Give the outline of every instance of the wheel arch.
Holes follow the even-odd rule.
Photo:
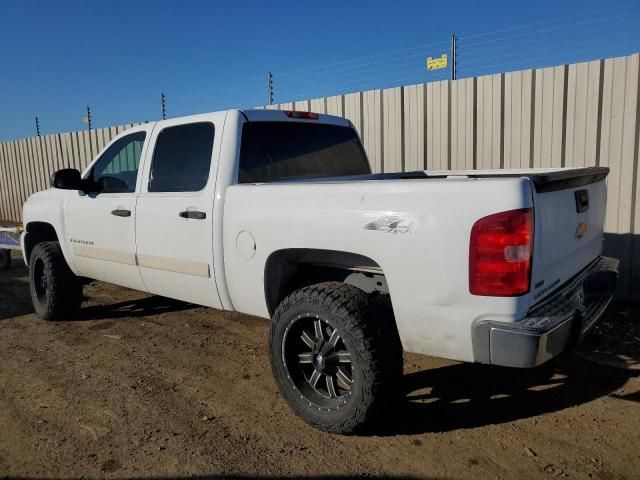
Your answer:
[[[265,299],[270,317],[284,298],[297,289],[318,283],[329,281],[338,281],[352,284],[368,292],[377,290],[389,294],[383,270],[377,262],[369,257],[351,252],[332,250],[301,248],[280,249],[271,253],[265,262],[264,277],[264,289]]]
[[[24,260],[28,265],[33,248],[40,243],[50,241],[59,241],[59,237],[55,228],[51,223],[39,221],[33,221],[25,225],[23,245]]]

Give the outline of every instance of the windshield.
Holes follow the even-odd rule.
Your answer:
[[[363,148],[354,130],[350,127],[313,123],[283,122],[249,122],[244,124],[241,142],[239,174],[239,183],[256,183],[309,178],[357,175],[362,175],[372,173]]]

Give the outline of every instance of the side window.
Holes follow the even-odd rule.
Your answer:
[[[91,174],[91,178],[99,187],[99,191],[103,193],[112,193],[135,192],[138,170],[143,146],[146,135],[146,132],[138,132],[126,136],[120,139],[110,146],[102,155],[93,167]]]
[[[165,128],[159,133],[153,157],[149,186],[149,192],[196,192],[201,190],[206,186],[209,177],[214,136],[214,125],[209,122],[201,122]]]

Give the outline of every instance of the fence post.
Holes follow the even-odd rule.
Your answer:
[[[457,80],[457,39],[454,33],[451,37],[451,53],[450,51],[451,59],[451,80]]]
[[[89,106],[86,107],[87,111],[87,115],[84,117],[83,118],[84,124],[85,122],[88,126],[88,128],[89,132],[92,128],[91,117],[91,111]]]

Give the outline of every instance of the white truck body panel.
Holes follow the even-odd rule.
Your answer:
[[[532,306],[588,266],[601,254],[606,194],[605,180],[580,187],[540,193],[529,176],[559,169],[508,171],[466,171],[428,172],[436,178],[380,180],[375,179],[294,181],[265,184],[237,184],[241,133],[245,122],[298,122],[350,126],[346,119],[324,115],[315,120],[288,119],[281,111],[260,110],[244,112],[233,110],[150,123],[128,130],[114,139],[82,174],[85,179],[102,153],[120,138],[139,130],[147,133],[141,156],[135,192],[93,195],[53,189],[33,195],[24,206],[24,225],[42,221],[54,227],[67,262],[75,274],[212,307],[238,311],[268,318],[270,314],[265,293],[265,270],[269,256],[287,249],[312,249],[352,253],[367,257],[379,267],[387,282],[404,350],[465,361],[474,361],[472,326],[483,319],[512,323],[524,318]],[[473,296],[469,291],[469,235],[476,220],[498,212],[533,207],[536,219],[530,293],[515,297]],[[215,127],[211,167],[207,186],[197,193],[148,192],[154,141],[165,127],[196,122],[212,122]],[[575,211],[574,190],[588,190],[591,208],[582,214]],[[206,213],[206,219],[181,218],[178,213],[191,210]],[[130,218],[111,216],[111,210],[130,210]],[[587,224],[586,232],[578,238],[575,230],[583,222]],[[392,217],[394,228],[384,228]]]

